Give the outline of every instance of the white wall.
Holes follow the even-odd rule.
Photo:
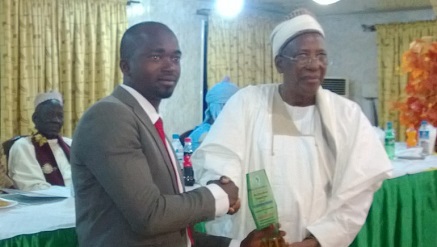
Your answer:
[[[351,83],[350,92],[353,100],[360,104],[364,112],[373,123],[373,118],[371,113],[370,102],[364,99],[366,97],[378,97],[378,80],[376,32],[363,32],[361,25],[363,24],[368,25],[425,20],[430,20],[435,18],[432,8],[425,10],[404,11],[367,14],[359,14],[326,16],[318,17],[325,31],[326,41],[328,48],[328,55],[333,62],[330,66],[327,73],[327,77],[336,77],[347,78]]]
[[[165,123],[165,128],[168,135],[172,133],[180,133],[192,128],[202,121],[202,54],[202,21],[204,17],[197,15],[196,10],[204,8],[211,8],[210,3],[198,0],[141,0],[146,12],[139,16],[129,16],[129,25],[143,21],[150,20],[162,22],[166,24],[175,32],[178,37],[183,54],[182,65],[182,74],[173,96],[169,100],[164,100],[160,107]],[[361,27],[362,24],[370,25],[397,22],[406,22],[435,19],[432,9],[410,11],[377,13],[323,16],[317,17],[325,30],[329,56],[333,61],[327,72],[327,77],[336,77],[347,78],[350,82],[350,93],[353,100],[360,104],[364,112],[373,123],[373,119],[370,102],[363,98],[368,97],[377,97],[378,93],[376,32],[364,32]]]

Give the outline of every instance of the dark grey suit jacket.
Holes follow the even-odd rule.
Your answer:
[[[185,227],[192,223],[213,219],[215,212],[215,199],[208,189],[202,188],[179,194],[170,158],[152,122],[133,96],[121,87],[117,87],[111,95],[99,101],[84,113],[75,131],[71,151],[71,162],[76,201],[76,228],[80,246],[101,247],[116,246],[164,246],[173,247],[186,246]],[[230,239],[216,238],[198,238],[196,246],[228,246]],[[213,242],[202,244],[204,240]]]

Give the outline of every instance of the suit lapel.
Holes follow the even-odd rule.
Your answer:
[[[175,173],[174,168],[169,156],[170,155],[174,155],[172,150],[167,150],[162,141],[154,125],[147,114],[135,98],[128,92],[120,86],[118,86],[111,95],[118,99],[125,104],[130,106],[132,110],[137,116],[139,120],[145,127],[149,132],[153,138],[153,143],[157,146],[162,157],[165,161],[165,164],[172,179],[172,184],[175,192],[179,193],[179,189],[177,183],[176,184],[177,179]]]

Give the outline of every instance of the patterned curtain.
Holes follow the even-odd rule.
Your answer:
[[[378,118],[382,127],[388,121],[392,121],[398,140],[405,140],[405,127],[399,124],[399,117],[397,112],[393,111],[392,107],[394,102],[398,100],[403,96],[405,87],[407,80],[407,76],[400,71],[400,67],[402,55],[409,47],[409,44],[413,41],[424,36],[437,36],[437,21],[419,21],[421,22],[405,23],[385,24],[376,26],[377,32],[378,60],[379,93]]]
[[[126,0],[0,0],[0,32],[2,36],[0,40],[0,138],[2,142],[17,134],[29,134],[33,128],[31,117],[34,110],[33,100],[38,93],[56,89],[61,92],[64,98],[64,123],[63,134],[70,137],[80,116],[89,105],[111,92],[115,85],[121,82],[121,73],[118,68],[119,48],[121,37],[127,26],[126,9]]]
[[[437,15],[437,0],[430,0],[430,2],[433,8],[435,14]]]
[[[280,17],[276,16],[257,13],[242,13],[235,19],[226,19],[221,17],[215,13],[211,13],[209,19],[208,36],[207,59],[207,73],[208,87],[210,88],[216,83],[222,80],[225,75],[230,76],[231,81],[235,83],[240,87],[252,84],[272,83],[281,81],[280,74],[277,73],[272,56],[272,50],[269,38],[273,29],[280,21]]]

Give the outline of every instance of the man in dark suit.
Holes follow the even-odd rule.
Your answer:
[[[232,181],[214,181],[210,185],[185,193],[173,151],[164,136],[159,113],[160,101],[171,96],[179,78],[181,53],[177,38],[167,26],[154,22],[145,22],[133,26],[127,30],[122,39],[120,52],[121,58],[120,67],[124,75],[123,84],[117,87],[112,94],[96,103],[84,114],[75,131],[71,154],[72,173],[76,199],[76,227],[80,246],[151,246],[186,247],[195,243],[196,246],[228,246],[231,240],[226,238],[209,236],[195,236],[193,240],[187,227],[194,223],[212,219],[218,216],[237,211],[239,207],[238,189]],[[242,246],[258,246],[266,233],[270,235],[271,231],[257,231],[248,235]]]

